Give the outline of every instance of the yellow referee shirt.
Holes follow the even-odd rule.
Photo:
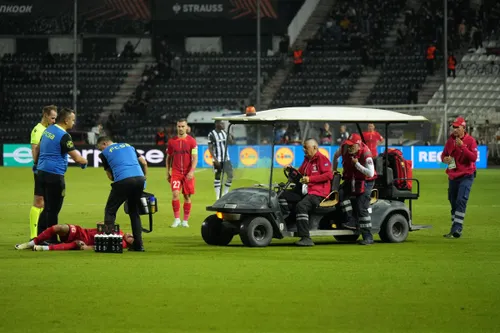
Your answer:
[[[38,145],[40,142],[42,135],[46,128],[45,126],[44,126],[40,123],[38,123],[33,129],[31,133],[31,139],[30,143],[33,144]]]

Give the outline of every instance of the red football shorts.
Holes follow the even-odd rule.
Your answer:
[[[191,195],[195,194],[195,178],[193,177],[192,179],[188,180],[185,175],[179,174],[172,174],[171,181],[170,180],[171,190],[174,191],[181,191],[182,188],[182,193],[186,195]]]
[[[69,232],[65,239],[60,240],[66,243],[70,243],[78,240],[83,242],[87,245],[94,245],[94,237],[98,230],[94,229],[85,229],[81,227],[76,225],[72,225],[68,224],[69,230]]]

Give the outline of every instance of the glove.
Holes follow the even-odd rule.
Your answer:
[[[37,172],[37,166],[35,163],[32,168],[33,173],[36,174],[37,174],[38,170]]]
[[[87,165],[88,164],[82,164],[80,165],[81,169],[86,169]]]

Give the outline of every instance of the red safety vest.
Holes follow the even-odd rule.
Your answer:
[[[436,48],[435,46],[429,46],[427,50],[427,59],[429,60],[433,60],[435,58],[435,54]]]
[[[294,64],[302,64],[303,62],[302,55],[303,51],[302,50],[298,50],[293,52],[294,60]]]
[[[455,69],[456,64],[456,60],[453,56],[449,56],[448,59],[448,69],[453,70]]]
[[[344,180],[354,180],[352,179],[360,180],[371,181],[377,178],[376,171],[372,177],[368,177],[355,168],[355,166],[352,162],[353,155],[348,153],[348,147],[346,144],[342,144],[341,149],[342,154],[343,174]],[[373,156],[369,148],[364,143],[360,143],[360,148],[356,155],[354,155],[362,166],[365,166],[367,157],[368,158]]]
[[[156,144],[159,145],[165,145],[165,134],[162,132],[158,132],[157,135],[157,140]]]

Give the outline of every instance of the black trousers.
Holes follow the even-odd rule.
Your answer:
[[[302,199],[303,195],[299,194],[298,190],[293,189],[295,190],[287,190],[283,192],[279,198],[279,202],[281,210],[284,216],[284,218],[286,218],[296,211],[296,206]]]
[[[355,195],[353,202],[354,201],[355,216],[353,216],[353,209],[350,198],[351,194],[350,185],[351,185],[349,181],[345,181],[340,187],[339,192],[340,206],[344,215],[346,222],[359,222],[359,227],[362,234],[371,234],[371,216],[368,210],[370,207],[370,196],[374,185],[373,181],[365,182],[365,192],[359,195]]]
[[[319,204],[324,198],[319,196],[313,195],[308,194],[300,200],[297,204],[295,208],[296,212],[297,232],[299,237],[310,237],[310,233],[309,212],[316,208]]]
[[[142,226],[138,208],[138,205],[140,201],[144,187],[145,179],[144,177],[131,177],[111,184],[112,188],[106,204],[104,221],[107,228],[113,228],[116,218],[116,214],[121,205],[128,200],[129,204],[129,214],[134,240],[134,247],[138,248],[142,246]]]
[[[39,218],[38,227],[38,234],[50,227],[58,224],[58,216],[63,204],[65,193],[65,181],[64,176],[43,171],[38,171],[38,174],[36,178],[37,185],[44,198],[44,209]],[[56,242],[58,237],[55,237],[49,241],[52,242]]]

